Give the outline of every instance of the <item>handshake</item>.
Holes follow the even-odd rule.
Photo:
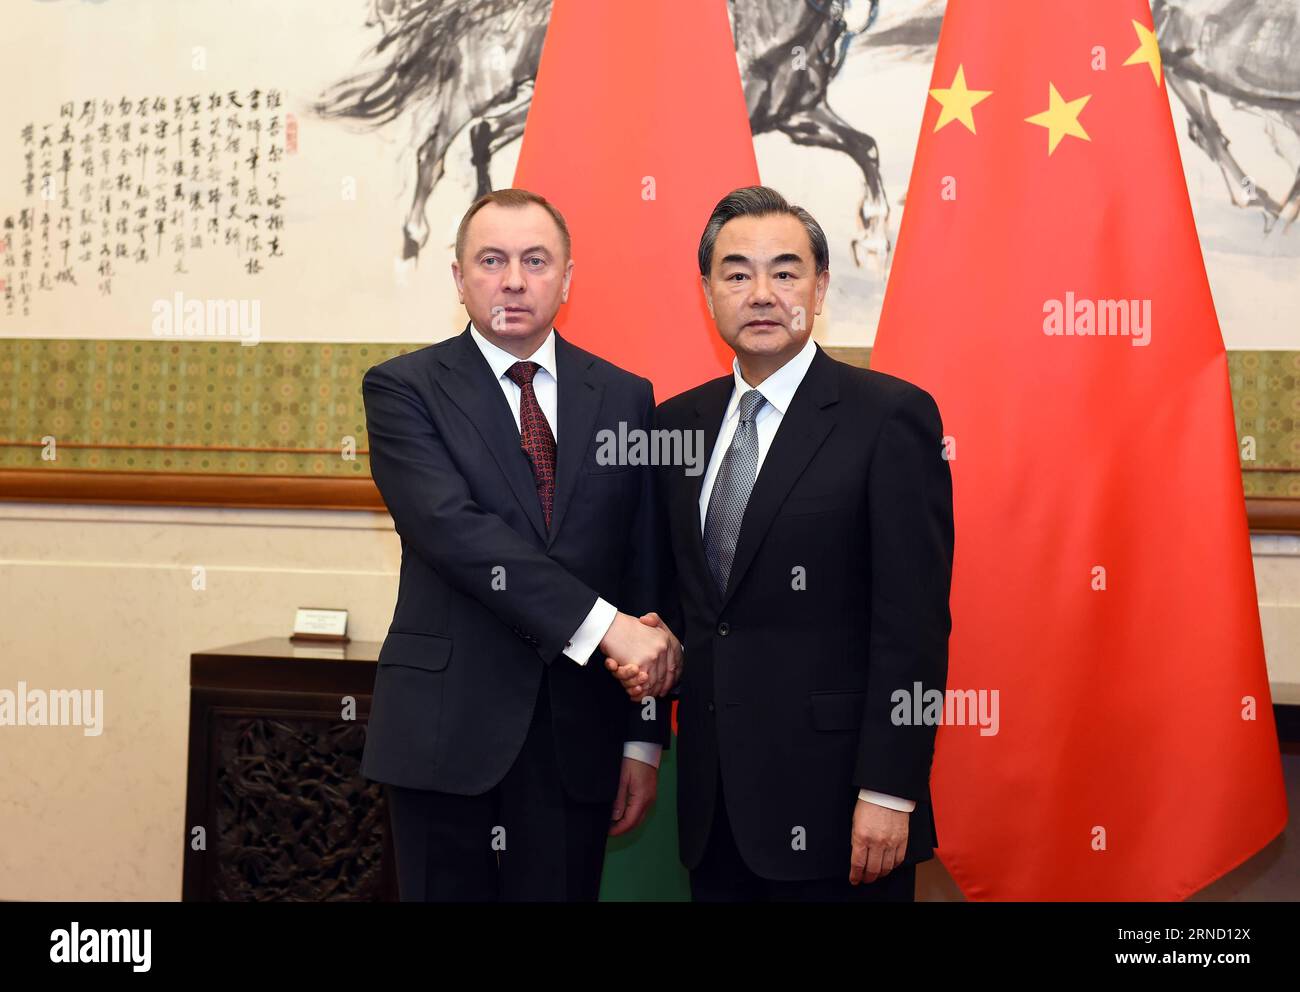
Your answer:
[[[639,618],[619,612],[598,647],[606,657],[605,666],[621,683],[631,699],[639,700],[647,696],[662,696],[669,692],[678,680],[683,661],[683,651],[679,640],[656,613],[649,613]]]

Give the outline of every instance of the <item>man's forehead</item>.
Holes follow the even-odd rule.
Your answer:
[[[548,245],[558,248],[561,240],[557,225],[548,212],[539,205],[531,203],[521,207],[506,207],[490,202],[479,210],[471,219],[467,232],[467,241],[472,245],[490,240],[495,243],[502,242],[501,247],[510,242],[525,242],[529,245]]]
[[[761,216],[746,216],[735,218],[725,223],[719,232],[715,249],[718,256],[730,254],[744,254],[751,257],[774,257],[778,255],[794,253],[807,258],[811,253],[810,238],[802,223],[798,219],[786,214],[774,214]]]

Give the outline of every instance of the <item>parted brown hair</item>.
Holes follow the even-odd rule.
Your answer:
[[[558,209],[542,196],[525,189],[509,188],[489,192],[480,197],[468,208],[459,225],[456,238],[455,249],[457,261],[461,260],[464,248],[468,227],[474,215],[490,203],[504,207],[521,208],[531,204],[539,205],[549,213],[559,229],[566,261],[571,255],[571,240],[566,221]]]

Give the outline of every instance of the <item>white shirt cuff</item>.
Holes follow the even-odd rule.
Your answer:
[[[866,789],[859,789],[859,799],[891,809],[909,813],[915,810],[916,804],[915,800],[906,799]]]
[[[561,651],[579,665],[586,665],[591,655],[595,652],[617,616],[617,608],[599,597],[583,622]]]
[[[624,750],[623,754],[625,758],[632,758],[658,768],[661,758],[662,746],[656,743],[636,741],[627,741],[624,745]]]

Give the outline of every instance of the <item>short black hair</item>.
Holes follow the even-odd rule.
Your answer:
[[[779,192],[767,186],[750,186],[732,190],[714,207],[701,237],[698,250],[698,264],[701,275],[707,277],[711,270],[712,259],[719,231],[730,220],[743,216],[763,216],[775,214],[785,214],[797,218],[804,226],[808,234],[815,262],[816,273],[819,274],[829,269],[829,251],[825,233],[810,213],[803,208],[789,203]]]

